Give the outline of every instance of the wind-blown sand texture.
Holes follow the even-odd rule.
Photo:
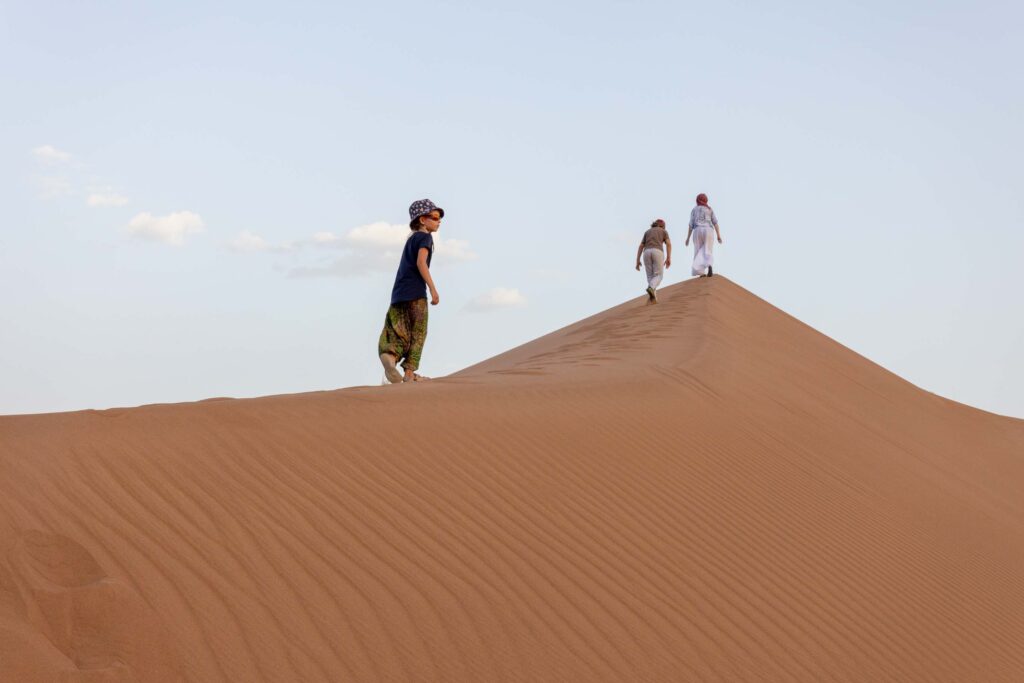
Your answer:
[[[924,392],[790,317],[719,275],[665,288],[656,307],[635,299],[440,381],[263,398],[0,418],[0,681],[1023,681],[1024,670],[1024,421],[988,414]]]

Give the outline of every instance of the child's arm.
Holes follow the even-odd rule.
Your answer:
[[[432,279],[427,262],[427,258],[429,254],[429,249],[425,247],[421,247],[418,252],[417,261],[417,267],[420,274],[426,283],[431,293],[431,304],[436,306],[439,302],[439,295]]]
[[[644,243],[642,240],[637,250],[635,270],[639,270],[641,265],[641,255],[644,248]]]
[[[666,239],[665,241],[667,249],[667,256],[665,262],[665,268],[669,268],[671,265],[672,245],[671,240],[666,234]]]

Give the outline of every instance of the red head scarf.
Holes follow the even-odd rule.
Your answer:
[[[704,206],[708,206],[708,199],[706,194],[702,193],[697,195],[696,200],[696,204]]]

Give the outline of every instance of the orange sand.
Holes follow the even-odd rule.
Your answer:
[[[638,298],[445,379],[417,385],[360,388],[300,395],[0,418],[0,681],[917,681],[1023,681],[1024,657],[1024,421],[987,414],[922,391],[774,308],[721,276],[666,287],[656,307]]]

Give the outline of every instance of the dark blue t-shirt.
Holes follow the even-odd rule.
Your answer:
[[[391,300],[391,304],[415,300],[426,297],[426,282],[419,272],[417,266],[417,257],[421,248],[428,248],[427,264],[429,268],[432,257],[433,249],[433,239],[431,234],[425,232],[415,231],[410,235],[404,246],[401,259],[395,280]]]

